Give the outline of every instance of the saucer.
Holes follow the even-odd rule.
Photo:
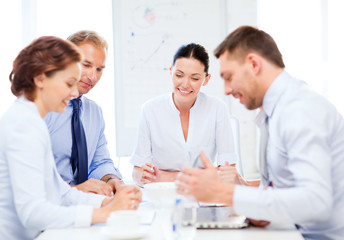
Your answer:
[[[124,233],[113,232],[109,231],[106,227],[104,227],[101,232],[104,235],[111,239],[141,239],[145,237],[146,233],[147,232],[142,229],[137,230],[139,231],[132,231]]]

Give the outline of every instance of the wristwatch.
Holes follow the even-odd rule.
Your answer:
[[[108,178],[105,182],[108,183],[111,179],[122,180],[120,178],[115,176],[112,176]]]

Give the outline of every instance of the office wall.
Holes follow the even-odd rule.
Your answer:
[[[82,1],[67,3],[68,1],[57,2],[50,0],[13,0],[10,5],[1,2],[1,16],[3,29],[7,36],[13,36],[10,38],[3,38],[1,41],[1,46],[6,54],[1,56],[2,68],[1,72],[2,82],[0,86],[2,103],[0,107],[0,115],[5,111],[10,104],[15,98],[9,91],[9,85],[8,77],[11,67],[11,62],[18,53],[21,48],[39,35],[56,35],[64,38],[73,32],[79,29],[90,28],[100,32],[108,41],[112,41],[111,39],[112,29],[108,29],[109,23],[107,19],[108,11],[99,10],[109,5],[110,0],[93,2],[92,0]],[[237,26],[243,24],[256,24],[256,0],[243,0],[239,1],[231,0],[220,0],[221,9],[218,11],[208,11],[199,15],[198,18],[205,18],[205,23],[198,26],[211,36],[212,34],[207,30],[215,26],[214,31],[218,31],[217,26],[223,30],[221,37],[217,39],[207,47],[211,56],[213,48],[223,37]],[[255,127],[251,125],[253,117],[235,101],[230,101],[230,97],[225,98],[223,94],[223,82],[219,77],[216,65],[218,61],[212,57],[211,61],[214,65],[211,70],[212,76],[212,81],[207,87],[210,94],[216,93],[219,97],[224,99],[228,105],[229,111],[240,119],[241,126],[242,152],[242,158],[244,162],[245,172],[255,172],[255,166],[251,167],[251,163],[254,159],[255,151],[254,144]],[[113,59],[116,53],[112,51],[112,42],[110,42],[110,51],[106,69],[102,79],[89,96],[102,106],[107,126],[105,130],[109,143],[109,148],[114,160],[116,151],[115,142],[114,116],[113,95],[113,71],[111,67],[113,64]],[[218,17],[211,19],[211,16],[219,12],[223,12],[220,17],[228,20],[223,20],[218,24],[212,24]],[[169,63],[177,45],[182,42],[176,42],[170,53],[166,54]],[[207,43],[198,37],[199,42],[206,45]],[[92,16],[92,18],[82,19],[86,16]],[[12,53],[8,55],[9,49],[13,49]],[[68,5],[67,9],[58,10]],[[8,20],[15,26],[7,24]],[[96,4],[91,10],[89,6]],[[167,89],[161,89],[162,94]],[[112,99],[112,103],[109,103],[108,99]],[[167,70],[167,77],[169,80],[169,74]],[[61,19],[61,13],[65,15]],[[187,8],[194,9],[190,6]],[[55,9],[52,13],[51,9]]]
[[[258,135],[256,126],[253,121],[256,115],[256,110],[252,111],[247,110],[238,100],[234,100],[231,96],[232,100],[230,103],[230,109],[231,113],[238,118],[240,123],[241,151],[241,155],[242,163],[244,171],[244,176],[248,178],[256,178],[259,176],[256,161],[257,157],[257,141]],[[238,27],[242,25],[250,25],[257,26],[257,0],[227,0],[227,21],[228,26],[226,35]]]

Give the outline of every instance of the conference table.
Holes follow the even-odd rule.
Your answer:
[[[222,230],[215,229],[209,230],[197,230],[194,239],[197,240],[242,240],[246,239],[263,240],[277,239],[280,240],[299,240],[303,239],[302,235],[294,228],[283,228],[271,226],[266,228],[260,228],[250,227],[242,229]],[[66,240],[70,239],[77,240],[99,240],[113,239],[104,234],[104,229],[107,227],[105,226],[92,226],[88,228],[75,228],[57,229],[53,229],[47,230],[38,236],[37,240]],[[161,235],[154,234],[154,231],[150,231],[149,226],[147,226],[147,233],[144,237],[139,239],[147,240],[164,239]]]
[[[302,235],[294,228],[286,229],[285,228],[281,229],[275,229],[271,226],[263,229],[259,228],[251,227],[243,229],[223,230],[219,230],[215,229],[211,230],[197,230],[194,239],[197,240],[242,240],[246,239],[263,240],[277,239],[280,240],[299,240],[303,239]],[[105,226],[92,226],[88,228],[75,228],[57,229],[53,229],[47,230],[38,236],[37,240],[66,240],[70,239],[77,240],[81,239],[86,240],[100,240],[113,239],[103,234]],[[154,231],[149,231],[149,227],[147,225],[147,234],[141,239],[145,240],[156,239],[165,239],[160,235],[158,236],[154,234]]]
[[[207,240],[211,239],[218,240],[242,240],[246,239],[265,240],[275,239],[284,240],[302,240],[303,238],[293,225],[288,226],[279,224],[271,223],[270,225],[264,228],[250,227],[239,229],[197,229],[193,240]],[[46,230],[37,237],[36,240],[66,240],[70,239],[77,240],[97,240],[118,239],[113,236],[109,236],[107,229],[106,224],[97,224],[84,228],[74,228],[52,229]],[[164,239],[170,239],[163,236],[162,232],[162,228],[156,220],[156,210],[153,204],[144,198],[137,211],[141,219],[141,230],[145,233],[138,238],[124,238],[127,239],[157,240]]]

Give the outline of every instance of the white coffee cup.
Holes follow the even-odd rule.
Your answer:
[[[121,235],[124,235],[138,232],[140,229],[140,220],[137,211],[131,210],[122,210],[120,211],[116,211],[112,212],[107,220],[107,228],[109,232],[114,233]]]
[[[176,184],[173,182],[155,182],[153,183],[149,183],[144,186],[144,192],[146,193],[149,200],[154,203],[157,208],[170,208],[174,206],[175,200],[177,195],[176,190]]]

